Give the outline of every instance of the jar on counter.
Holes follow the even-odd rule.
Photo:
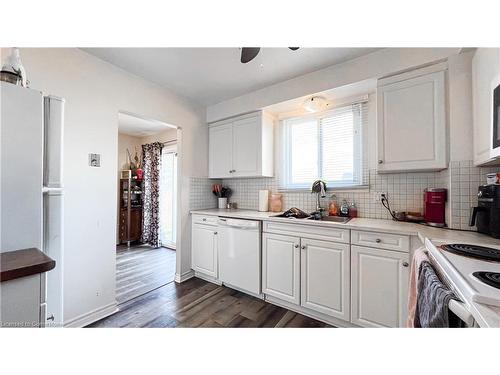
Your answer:
[[[339,211],[337,201],[336,195],[334,193],[331,197],[332,200],[331,200],[329,204],[329,208],[328,213],[329,211],[329,216],[338,216]]]
[[[347,201],[347,200],[344,199],[341,204],[340,209],[339,217],[340,216],[348,217],[349,215],[349,205]]]
[[[283,194],[279,193],[272,193],[270,194],[269,203],[269,208],[271,212],[281,212],[283,206],[282,202],[282,198]]]
[[[355,203],[353,202],[352,202],[349,209],[349,217],[354,218],[358,217],[358,210]]]

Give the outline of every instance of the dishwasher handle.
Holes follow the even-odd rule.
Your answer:
[[[218,224],[221,226],[231,228],[241,229],[248,230],[258,230],[260,226],[260,222],[259,221],[249,220],[235,219],[225,218],[219,218]]]

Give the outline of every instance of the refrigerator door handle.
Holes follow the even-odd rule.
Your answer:
[[[63,164],[63,141],[64,107],[64,100],[53,96],[44,97],[44,144],[43,167],[43,185],[50,188],[63,188],[62,176]]]
[[[57,188],[44,186],[43,188],[42,186],[42,192],[43,194],[54,195],[63,195],[64,189],[62,188]]]

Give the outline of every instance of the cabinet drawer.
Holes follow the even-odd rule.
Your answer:
[[[216,226],[218,222],[218,217],[216,216],[202,215],[193,214],[192,217],[192,222],[198,224],[211,225]]]
[[[410,240],[409,236],[405,235],[401,235],[364,231],[352,230],[351,237],[351,244],[356,245],[392,250],[404,252],[409,252],[410,246]]]
[[[333,227],[322,227],[315,225],[310,225],[292,224],[277,222],[264,222],[263,231],[268,233],[272,233],[286,235],[294,235],[292,236],[331,241],[345,243],[349,243],[350,239],[350,229],[345,229]]]

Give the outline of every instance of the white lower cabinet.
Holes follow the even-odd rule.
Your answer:
[[[263,233],[262,240],[262,289],[263,293],[293,304],[300,304],[300,238],[291,236]]]
[[[206,225],[193,223],[192,230],[192,269],[205,275],[215,278],[217,278],[217,227]]]
[[[301,239],[301,305],[306,308],[334,317],[345,320],[350,320],[350,246],[347,244],[307,239]]]
[[[264,233],[262,247],[263,255],[262,272],[263,294],[333,317],[349,321],[350,315],[350,248],[349,244],[315,240],[276,234]]]
[[[351,323],[365,327],[404,327],[407,316],[408,277],[409,269],[408,265],[409,257],[408,253],[357,246],[351,246]]]

